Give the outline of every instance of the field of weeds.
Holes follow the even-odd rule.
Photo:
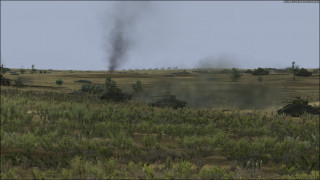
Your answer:
[[[100,100],[96,94],[68,94],[82,87],[73,81],[80,79],[87,79],[103,85],[106,75],[102,72],[65,72],[42,74],[25,74],[21,76],[28,80],[23,87],[1,87],[1,179],[51,179],[55,178],[70,179],[206,179],[233,179],[248,178],[275,179],[319,179],[319,116],[305,114],[300,117],[293,117],[281,115],[263,106],[255,110],[248,106],[239,110],[241,103],[250,102],[254,106],[257,102],[280,108],[286,99],[290,99],[299,94],[315,104],[319,98],[317,88],[319,78],[315,76],[295,81],[290,80],[290,75],[268,75],[261,84],[252,76],[244,76],[237,82],[230,81],[225,74],[209,74],[199,76],[195,73],[185,74],[173,74],[169,70],[160,73],[142,72],[132,76],[127,73],[114,73],[113,79],[127,92],[133,91],[128,88],[139,78],[147,95],[134,96],[133,100],[117,103]],[[144,102],[149,92],[155,92],[156,88],[158,95],[167,90],[190,103],[188,107],[179,109],[153,107]],[[223,106],[208,103],[212,108],[197,107],[196,100],[218,92],[222,93],[218,96],[212,95],[216,101],[220,100]],[[236,102],[230,110],[224,111],[230,101],[221,101],[230,94],[239,92],[228,99],[246,97],[242,100]],[[55,80],[60,77],[65,81],[62,86],[55,85]],[[264,91],[260,85],[279,91]],[[207,91],[198,96],[197,92],[206,91],[204,84],[209,86]],[[184,86],[192,89],[180,94]],[[250,89],[256,89],[248,92],[238,93]],[[171,86],[165,84],[155,82],[168,82]],[[270,97],[274,97],[274,101],[267,101]],[[250,93],[252,98],[261,98],[250,101]],[[178,85],[169,81],[179,82]],[[157,88],[162,84],[162,89]]]

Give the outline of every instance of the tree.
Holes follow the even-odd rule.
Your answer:
[[[232,69],[232,79],[233,81],[237,81],[241,76],[241,75],[237,69],[233,68]]]
[[[109,100],[117,102],[121,101],[130,100],[132,96],[128,94],[122,92],[122,89],[121,89],[116,86],[116,82],[112,80],[110,76],[109,75],[106,79],[105,83],[106,87],[106,91],[100,96],[100,100],[101,99]]]
[[[299,66],[295,65],[295,63],[293,60],[292,65],[291,70],[290,70],[293,75],[294,80],[296,80],[296,78],[295,78],[297,74],[299,71]]]
[[[57,81],[56,79],[56,84],[60,86],[63,84],[63,80],[62,79],[58,79]]]
[[[25,74],[23,73],[27,70],[23,69],[23,65],[20,69],[20,73],[23,74]]]
[[[35,65],[32,64],[32,66],[31,73],[34,74],[36,72]]]
[[[140,80],[137,80],[135,84],[132,84],[132,87],[135,93],[138,93],[143,92],[142,84]]]
[[[9,68],[4,67],[3,63],[0,68],[1,74],[5,74],[6,72],[11,71]]]

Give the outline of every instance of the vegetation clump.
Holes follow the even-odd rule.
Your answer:
[[[297,72],[296,76],[308,77],[312,76],[312,73],[307,70],[303,68],[302,68]]]
[[[98,94],[102,93],[104,89],[103,88],[101,85],[89,84],[83,84],[82,87],[82,92],[92,94]]]
[[[82,80],[77,80],[73,82],[80,83],[85,83],[89,84],[93,83],[89,80],[84,80],[80,79]]]
[[[308,105],[308,101],[306,100],[301,99],[301,97],[297,97],[297,99],[293,100],[291,104],[286,104],[288,105],[282,106],[284,107],[278,110],[278,114],[283,114],[290,115],[294,117],[298,117],[305,113],[307,113],[315,115],[319,115],[320,113],[320,109],[312,106]]]
[[[1,74],[5,74],[7,72],[12,71],[8,68],[4,67],[3,63],[0,67],[0,72]]]
[[[139,93],[143,92],[142,84],[140,80],[137,80],[135,84],[132,84],[132,87],[135,93]]]
[[[14,79],[15,85],[16,87],[20,87],[23,86],[23,81],[22,77],[18,77],[15,81]]]
[[[236,80],[240,79],[241,75],[242,76],[238,70],[234,68],[232,68],[232,73],[231,77],[233,81],[238,81]]]
[[[269,75],[269,71],[270,70],[266,69],[259,67],[259,68],[254,70],[252,73],[252,75]]]
[[[1,85],[7,86],[10,86],[10,79],[9,78],[5,78],[2,74],[0,75]]]
[[[106,89],[104,93],[99,97],[102,100],[108,100],[116,102],[121,102],[126,100],[130,100],[132,97],[132,95],[128,94],[122,92],[122,89],[118,88],[115,81],[110,79],[112,78],[109,76],[108,76],[105,81]]]
[[[57,79],[56,82],[57,85],[61,86],[64,82],[62,79]]]
[[[180,72],[175,72],[171,74],[180,75],[191,74],[185,70],[184,70]]]
[[[162,108],[167,107],[171,107],[175,109],[182,108],[186,107],[187,103],[186,101],[178,100],[175,95],[172,95],[168,93],[164,95],[162,99],[159,100],[154,103],[151,103],[151,106],[162,107]]]

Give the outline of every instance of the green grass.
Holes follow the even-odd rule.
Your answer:
[[[97,94],[70,94],[66,93],[81,89],[82,84],[73,82],[79,79],[88,79],[94,83],[103,85],[106,72],[71,72],[63,71],[44,74],[31,74],[27,72],[21,76],[29,80],[24,87],[1,87],[1,178],[6,179],[50,179],[54,178],[71,179],[86,179],[90,178],[105,179],[138,179],[207,179],[214,178],[237,179],[244,178],[319,179],[319,117],[306,114],[298,118],[279,115],[264,107],[254,110],[247,107],[242,110],[223,111],[224,107],[216,108],[188,108],[180,109],[149,107],[142,97],[136,97],[131,101],[120,103],[100,101]],[[157,82],[181,81],[179,85],[189,85],[190,89],[208,83],[207,79],[210,75],[184,74],[178,77],[163,77],[175,71],[153,71],[135,74],[121,73],[110,74],[125,91],[130,92],[131,84],[140,79],[145,93],[156,92],[153,87],[158,87]],[[310,93],[316,83],[316,77],[291,81],[289,75],[271,75],[263,79],[264,87],[284,89],[286,85],[288,93],[277,96],[281,100],[301,94],[315,103],[317,95]],[[223,98],[229,93],[248,89],[246,85],[257,88],[261,85],[255,77],[243,75],[238,82],[232,82],[226,74],[214,74],[217,79],[209,80],[219,85],[219,88],[210,88],[204,94],[221,92]],[[60,87],[54,84],[57,78],[62,78],[65,83]],[[172,90],[178,91],[180,86],[172,86]],[[180,98],[189,94],[181,93]]]

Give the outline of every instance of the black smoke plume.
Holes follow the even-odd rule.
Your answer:
[[[118,21],[115,22],[113,30],[112,29],[110,40],[111,48],[109,60],[109,71],[113,71],[118,67],[120,63],[124,61],[126,57],[125,57],[129,46],[128,41],[129,40],[125,37],[124,28],[123,22],[122,22],[118,20]]]
[[[135,27],[139,22],[143,16],[146,16],[146,12],[150,9],[150,2],[117,2],[115,5],[115,10],[112,16],[112,22],[113,20],[112,28],[108,40],[110,47],[108,51],[109,71],[111,72],[118,68],[119,66],[127,60],[128,51],[132,49],[133,41],[138,40],[138,38],[134,31]]]

